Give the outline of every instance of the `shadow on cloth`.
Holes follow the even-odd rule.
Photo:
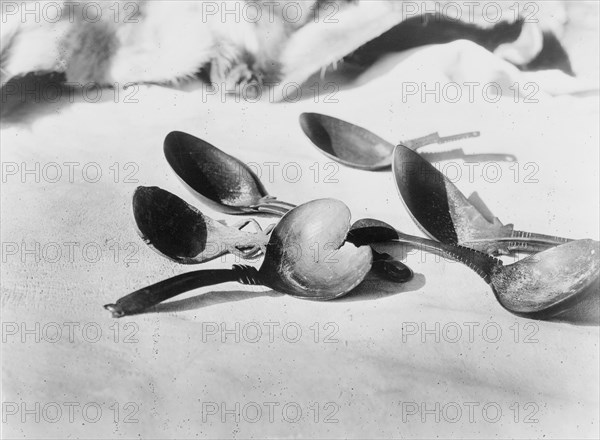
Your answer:
[[[135,96],[139,89],[138,85],[131,84],[129,87],[123,88],[101,87],[93,83],[81,84],[67,83],[64,73],[50,72],[52,73],[32,73],[19,77],[12,78],[0,88],[0,99],[2,104],[0,114],[0,120],[3,125],[21,124],[29,125],[39,118],[52,113],[59,113],[65,108],[75,103],[84,102],[90,103],[121,102],[137,102]]]
[[[600,279],[596,279],[595,282],[582,292],[574,299],[568,299],[559,307],[554,307],[545,312],[539,314],[526,316],[527,318],[543,320],[552,322],[569,323],[574,325],[587,326],[600,326]]]
[[[271,297],[273,298],[283,296],[284,294],[271,290],[258,292],[244,291],[216,291],[199,294],[193,297],[160,304],[149,310],[149,312],[175,312],[195,310],[225,303],[241,301],[264,297]],[[345,296],[339,299],[333,300],[333,302],[358,301],[365,301],[376,300],[398,294],[420,290],[425,284],[425,277],[420,274],[415,274],[415,277],[409,283],[401,284],[390,282],[382,279],[370,273],[365,280],[356,288]]]

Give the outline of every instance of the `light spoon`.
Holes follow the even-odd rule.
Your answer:
[[[302,113],[299,118],[301,127],[305,134],[318,149],[329,158],[350,167],[372,171],[388,169],[392,166],[392,156],[395,145],[364,128],[346,121],[327,115],[316,113]],[[407,146],[416,151],[427,145],[447,143],[480,136],[480,132],[469,132],[441,138],[437,132],[423,137],[403,142]],[[514,161],[514,156],[485,154],[487,155],[469,155],[470,160],[497,160]],[[464,155],[460,149],[459,152]]]
[[[351,234],[355,244],[383,242],[394,240],[409,244],[460,262],[471,268],[489,284],[502,306],[513,313],[534,318],[546,318],[562,314],[567,310],[577,306],[580,300],[590,294],[598,296],[598,292],[589,292],[597,286],[600,273],[599,243],[593,240],[585,240],[571,241],[530,256],[510,265],[504,265],[502,261],[482,252],[456,245],[443,243],[402,233],[386,223],[378,220],[366,219],[354,223]]]

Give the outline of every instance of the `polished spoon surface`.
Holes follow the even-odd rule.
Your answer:
[[[358,246],[345,241],[350,229],[350,212],[346,205],[336,199],[320,199],[302,205],[288,212],[275,227],[271,234],[263,262],[259,270],[248,266],[235,266],[230,270],[205,270],[186,273],[139,290],[105,306],[115,317],[139,313],[161,302],[180,294],[197,288],[226,282],[237,281],[243,284],[263,285],[289,295],[316,300],[330,300],[344,295],[357,286],[372,268],[372,254],[370,246]]]
[[[561,314],[567,309],[576,306],[579,298],[589,294],[588,290],[597,284],[600,276],[600,248],[598,242],[591,240],[581,240],[565,243],[528,257],[510,265],[504,265],[502,261],[481,252],[461,246],[443,243],[402,233],[386,223],[378,220],[364,219],[354,224],[352,231],[354,243],[363,244],[396,240],[430,251],[460,262],[468,266],[484,279],[492,288],[497,299],[507,310],[520,315],[543,318]]]
[[[229,214],[256,214],[260,213],[282,215],[294,207],[294,205],[280,201],[269,195],[262,183],[252,170],[245,164],[236,158],[225,153],[207,142],[192,135],[177,130],[167,135],[164,142],[164,154],[169,164],[187,188],[203,201],[214,209]]]
[[[509,254],[516,251],[537,252],[572,240],[565,238],[515,230],[512,224],[503,225],[498,218],[488,219],[474,206],[446,176],[426,160],[406,146],[398,145],[393,154],[393,173],[397,189],[401,198],[412,218],[427,235],[443,243],[461,245],[494,254]]]
[[[392,164],[392,156],[395,145],[387,141],[368,130],[364,128],[346,121],[326,115],[317,113],[302,113],[299,118],[301,127],[305,134],[320,151],[330,158],[347,166],[365,170],[378,170],[390,168]],[[479,136],[479,132],[470,132],[447,137],[440,137],[437,132],[420,138],[404,142],[414,150],[417,150],[427,145],[436,143],[441,144]],[[490,161],[492,157],[507,160],[507,155],[486,155]],[[508,160],[513,160],[509,156]]]

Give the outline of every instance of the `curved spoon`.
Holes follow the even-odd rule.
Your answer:
[[[206,262],[230,253],[246,259],[254,257],[265,251],[268,238],[269,230],[263,232],[258,223],[252,220],[242,223],[239,228],[227,226],[205,215],[197,209],[172,193],[157,187],[137,187],[133,197],[133,212],[139,234],[150,247],[166,258],[181,264],[197,264]],[[253,221],[258,233],[249,233],[239,229]]]
[[[164,142],[164,154],[171,167],[187,187],[198,197],[214,209],[229,214],[251,214],[264,213],[282,215],[295,206],[288,203],[279,201],[275,198],[270,196],[259,179],[248,166],[236,158],[225,153],[205,141],[184,132],[174,131],[167,135]]]
[[[133,197],[133,212],[139,234],[148,246],[164,257],[181,264],[200,264],[230,253],[245,259],[249,259],[257,257],[265,252],[271,228],[263,231],[257,221],[251,220],[242,223],[239,228],[227,226],[212,219],[174,194],[157,187],[137,187]],[[413,273],[406,265],[387,254],[373,250],[373,270],[391,281],[406,282],[413,277]],[[250,223],[254,223],[257,233],[250,233],[239,230]]]
[[[330,158],[347,166],[367,170],[379,170],[391,167],[392,161],[392,155],[395,146],[366,129],[340,119],[317,113],[302,113],[299,118],[301,127],[305,134],[320,151]],[[405,142],[406,145],[415,150],[434,143],[445,143],[479,136],[479,132],[471,132],[447,137],[440,137],[437,132],[420,138]],[[492,155],[496,157],[501,157],[501,160],[514,160],[505,155]]]
[[[403,145],[397,145],[393,157],[393,173],[399,194],[412,218],[427,235],[443,243],[460,245],[493,254],[509,254],[516,251],[529,252],[537,252],[572,240],[564,238],[514,230],[512,224],[503,225],[498,218],[488,219],[470,202],[446,176],[418,154]]]
[[[472,269],[490,285],[495,295],[504,308],[519,315],[540,318],[545,318],[555,316],[576,305],[579,299],[588,293],[587,289],[596,285],[600,276],[600,248],[598,242],[591,240],[581,240],[568,242],[523,259],[513,264],[504,266],[503,262],[484,253],[468,248],[403,234],[384,222],[370,219],[366,219],[355,223],[352,232],[354,242],[364,244],[382,241],[396,240],[414,245],[463,263]]]
[[[287,213],[275,227],[271,235],[262,265],[258,271],[254,268],[246,266],[236,266],[231,270],[205,270],[186,273],[132,293],[105,307],[116,317],[139,313],[150,307],[184,292],[200,287],[233,281],[237,281],[243,284],[260,284],[289,295],[318,300],[329,300],[345,295],[362,281],[372,267],[372,255],[370,246],[356,246],[345,241],[350,228],[350,212],[346,205],[336,199],[321,199],[304,204]]]

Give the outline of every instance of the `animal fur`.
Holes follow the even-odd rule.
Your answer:
[[[203,70],[213,82],[233,91],[238,87],[256,86],[277,81],[282,76],[291,77],[300,82],[319,69],[342,58],[363,44],[383,33],[406,18],[402,1],[310,0],[252,1],[252,7],[260,6],[261,20],[247,19],[240,11],[248,11],[248,0],[188,1],[143,0],[122,2],[78,1],[64,1],[59,21],[53,20],[43,9],[47,3],[31,1],[12,2],[2,1],[2,27],[0,51],[0,68],[2,85],[11,78],[34,72],[63,72],[68,82],[78,84],[95,83],[104,86],[124,86],[131,83],[174,83],[194,77]],[[521,56],[524,51],[505,50],[508,58]],[[327,10],[335,12],[334,22],[328,23],[324,16]],[[449,2],[418,2],[427,8]],[[294,17],[286,16],[286,9],[291,3],[293,7]],[[535,55],[540,49],[529,44],[529,51]],[[300,7],[300,19],[295,19]],[[534,34],[542,34],[534,29]]]
[[[259,2],[261,9],[261,20],[246,19],[249,13],[245,1],[162,1],[142,0],[133,2],[66,2],[61,13],[62,19],[56,23],[47,21],[39,2],[10,2],[10,6],[17,4],[19,10],[7,9],[8,2],[3,2],[1,62],[3,80],[35,71],[41,72],[54,71],[65,72],[68,82],[85,84],[91,82],[103,85],[134,83],[172,83],[192,77],[202,68],[208,70],[212,81],[233,87],[241,82],[257,82],[268,81],[278,76],[280,53],[290,35],[315,17],[322,1],[306,2],[293,2],[301,8],[300,19],[284,19],[284,6],[291,1],[273,3],[275,7]]]

